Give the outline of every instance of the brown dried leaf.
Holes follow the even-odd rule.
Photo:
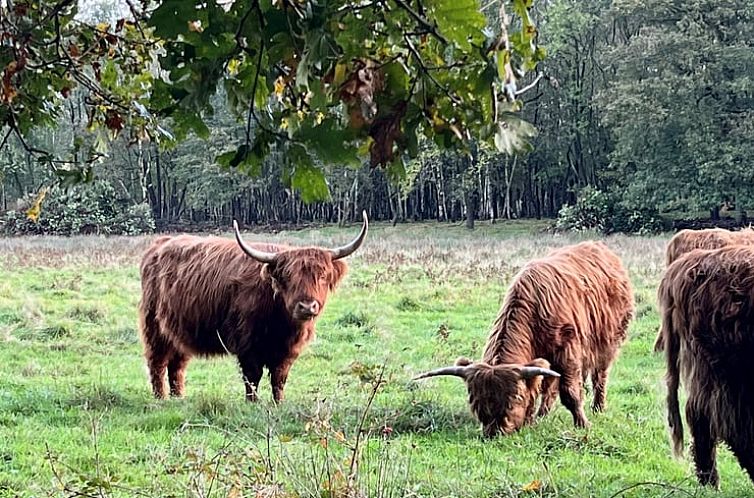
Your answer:
[[[105,124],[108,128],[116,133],[123,129],[124,125],[123,119],[117,111],[113,110],[109,110],[106,115]]]
[[[406,111],[407,107],[406,102],[399,102],[393,109],[391,113],[376,120],[372,125],[368,133],[372,137],[373,141],[370,147],[370,163],[371,167],[390,165],[394,158],[394,144],[401,136],[401,121]]]
[[[349,106],[349,113],[352,119],[351,126],[357,129],[363,123],[371,123],[377,115],[378,109],[374,97],[384,88],[384,77],[373,61],[357,61],[355,69],[342,84],[340,88],[340,99]],[[360,116],[354,113],[355,108]]]

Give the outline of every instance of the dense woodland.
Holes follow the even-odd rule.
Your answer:
[[[120,137],[94,171],[98,180],[109,182],[121,204],[149,206],[158,227],[187,223],[228,225],[233,217],[248,225],[278,222],[339,222],[355,219],[363,208],[376,220],[457,220],[555,217],[565,204],[573,204],[585,187],[608,193],[624,209],[675,212],[705,211],[717,216],[720,208],[750,206],[754,187],[754,0],[706,0],[645,2],[638,0],[549,0],[536,2],[530,13],[539,28],[538,43],[546,48],[546,57],[536,69],[543,75],[524,97],[523,117],[539,131],[528,150],[507,154],[473,143],[469,153],[438,149],[432,141],[420,140],[418,157],[405,162],[405,175],[365,162],[360,166],[323,163],[331,201],[306,203],[286,180],[281,153],[270,149],[256,172],[241,171],[219,166],[214,158],[245,133],[245,123],[228,110],[221,89],[212,99],[213,115],[207,115],[209,138],[191,137],[172,147]],[[76,89],[53,128],[33,130],[26,145],[11,136],[0,152],[0,210],[27,209],[41,188],[50,184],[54,175],[48,164],[37,161],[29,146],[52,150],[77,144],[89,122],[83,105],[88,97],[86,89]],[[80,13],[102,21],[119,17],[117,2],[94,2]],[[494,20],[496,8],[484,13]]]

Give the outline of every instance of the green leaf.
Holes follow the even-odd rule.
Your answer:
[[[323,171],[312,164],[311,159],[304,149],[299,146],[293,146],[290,154],[293,164],[293,172],[290,179],[290,184],[293,189],[299,192],[301,198],[305,203],[309,203],[319,201],[325,201],[330,199],[330,192]]]
[[[317,158],[328,164],[356,164],[360,163],[355,147],[348,145],[354,138],[354,132],[347,128],[338,128],[335,118],[328,118],[318,125],[308,120],[304,123],[295,135],[296,139],[307,143]]]
[[[502,117],[495,134],[494,141],[497,150],[512,155],[521,152],[529,152],[532,148],[529,140],[537,135],[536,127],[515,115],[506,112]]]
[[[159,6],[151,15],[149,19],[149,24],[155,28],[155,35],[159,37],[170,39],[189,32],[188,27],[188,22],[199,19],[197,8],[193,0],[163,0]]]
[[[476,0],[437,0],[428,3],[434,3],[433,11],[440,33],[466,51],[471,50],[471,41],[480,45],[484,38],[482,31],[486,24],[486,20],[480,9],[480,3]]]
[[[210,133],[209,129],[199,114],[182,108],[177,108],[172,114],[172,116],[174,123],[173,129],[177,137],[182,138],[193,132],[199,137],[205,139],[209,138]]]

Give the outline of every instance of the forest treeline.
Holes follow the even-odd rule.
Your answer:
[[[94,172],[123,205],[147,204],[158,228],[190,223],[227,226],[234,217],[246,224],[354,221],[365,208],[375,220],[458,220],[556,217],[564,205],[575,203],[581,192],[604,192],[623,212],[709,212],[714,218],[722,207],[747,206],[754,192],[754,82],[754,1],[724,1],[559,0],[538,2],[533,13],[547,57],[539,68],[543,75],[526,97],[523,116],[539,130],[530,152],[509,156],[481,146],[472,148],[472,155],[440,151],[432,142],[422,142],[420,157],[407,163],[405,176],[394,178],[383,168],[325,165],[331,201],[307,203],[287,186],[281,159],[273,149],[258,171],[240,171],[215,165],[215,158],[244,133],[244,127],[224,107],[219,95],[209,121],[210,139],[190,138],[171,150],[161,150],[155,143],[129,143],[120,137]],[[51,183],[53,172],[12,138],[0,152],[0,208],[5,211],[28,209],[42,188]],[[47,150],[78,144],[80,130],[86,129],[85,92],[78,90],[56,127],[35,132],[29,142]]]

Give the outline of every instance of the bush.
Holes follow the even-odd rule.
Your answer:
[[[119,199],[113,186],[108,181],[99,181],[92,184],[74,187],[66,191],[53,189],[43,204],[39,218],[36,222],[28,219],[24,210],[8,211],[0,217],[0,231],[5,235],[49,234],[58,235],[74,235],[78,234],[133,235],[154,232],[155,224],[150,208],[145,204],[134,205],[123,199]],[[30,197],[25,204],[31,205],[34,199]]]
[[[620,204],[615,196],[591,187],[586,187],[580,191],[575,205],[564,205],[559,212],[555,227],[559,230],[594,230],[606,234],[618,232],[625,233],[647,234],[661,232],[664,228],[664,221],[657,210],[644,207],[637,208]]]

